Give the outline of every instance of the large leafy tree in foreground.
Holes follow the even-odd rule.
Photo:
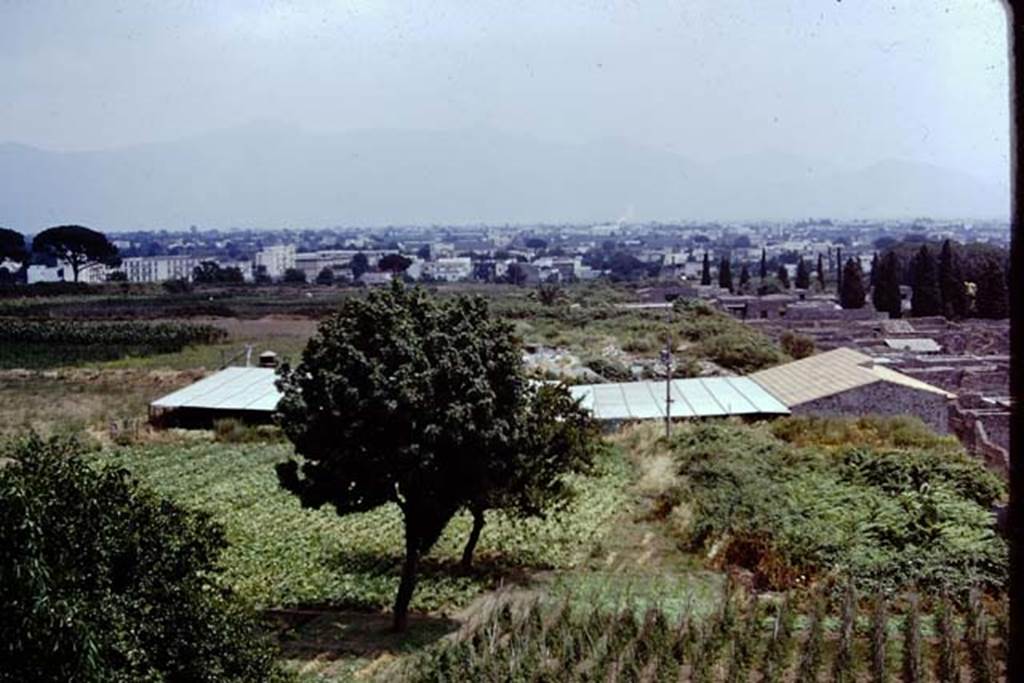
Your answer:
[[[117,247],[108,240],[104,234],[86,227],[75,225],[66,225],[49,228],[41,232],[33,238],[32,249],[33,253],[52,258],[57,258],[67,263],[72,269],[74,281],[78,282],[80,271],[91,265],[99,264],[117,267],[121,262]]]
[[[396,281],[391,288],[346,301],[339,313],[323,322],[295,369],[282,368],[280,422],[302,459],[278,465],[280,484],[298,496],[304,506],[333,505],[339,515],[365,511],[394,502],[404,515],[405,558],[394,610],[395,629],[404,629],[421,557],[429,551],[459,509],[471,510],[475,527],[467,546],[467,560],[482,527],[485,510],[498,507],[523,515],[537,514],[568,496],[567,473],[586,470],[592,458],[595,431],[589,417],[561,386],[532,387],[523,374],[521,351],[510,324],[492,318],[483,299],[466,297],[440,301],[419,288],[407,288]]]
[[[81,458],[75,441],[30,438],[0,445],[0,618],[0,682],[55,681],[270,681],[278,675],[257,623],[218,581],[219,556],[226,544],[223,532],[206,514],[187,511],[137,485],[122,468],[94,469]]]

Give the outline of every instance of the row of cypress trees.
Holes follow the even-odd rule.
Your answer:
[[[1002,264],[994,258],[988,258],[974,286],[973,306],[960,259],[950,240],[945,240],[937,261],[927,244],[923,244],[911,261],[909,269],[912,292],[911,315],[915,317],[930,316],[944,316],[950,319],[960,319],[973,316],[990,319],[1000,319],[1008,317],[1008,295],[1006,277]],[[902,315],[899,287],[902,273],[902,265],[896,252],[890,249],[881,259],[876,255],[872,265],[871,278],[873,304],[877,310],[887,312],[895,319]]]

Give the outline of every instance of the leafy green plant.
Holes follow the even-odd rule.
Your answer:
[[[222,581],[220,557],[227,544],[224,532],[206,513],[187,510],[141,486],[123,470],[112,466],[95,469],[84,461],[75,440],[44,440],[31,436],[0,445],[0,533],[0,602],[5,616],[0,622],[0,681],[138,681],[142,680],[269,681],[280,678],[259,623]]]

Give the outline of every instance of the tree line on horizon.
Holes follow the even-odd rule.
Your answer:
[[[117,247],[101,232],[79,225],[61,225],[44,230],[33,237],[31,245],[27,245],[25,238],[21,233],[7,228],[0,227],[0,264],[9,261],[21,264],[18,273],[12,274],[6,267],[0,267],[0,283],[22,279],[29,265],[37,263],[53,264],[61,260],[71,268],[74,282],[78,282],[81,272],[90,266],[99,264],[114,267],[120,265],[121,260]]]

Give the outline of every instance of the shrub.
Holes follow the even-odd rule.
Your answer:
[[[780,336],[780,344],[782,352],[795,359],[801,359],[812,355],[815,351],[815,347],[814,340],[808,336],[796,334],[787,330]]]
[[[78,456],[79,448],[73,440],[44,441],[31,437],[0,447],[5,463],[0,469],[0,601],[5,617],[0,623],[0,681],[122,681],[159,680],[230,681],[274,680],[279,675],[258,624],[218,579],[218,558],[226,544],[222,530],[204,513],[188,512],[140,487],[124,470],[112,468],[93,469]]]
[[[763,585],[786,587],[808,576],[839,573],[851,577],[859,587],[872,591],[900,589],[911,583],[960,592],[976,581],[992,590],[1002,590],[1007,576],[1006,542],[993,532],[990,505],[1005,495],[1003,483],[962,451],[921,449],[867,448],[826,450],[819,447],[796,448],[761,429],[725,423],[706,423],[677,431],[672,443],[681,483],[666,494],[667,506],[685,504],[692,515],[687,527],[678,531],[689,548],[710,548],[713,561],[747,567]]]

